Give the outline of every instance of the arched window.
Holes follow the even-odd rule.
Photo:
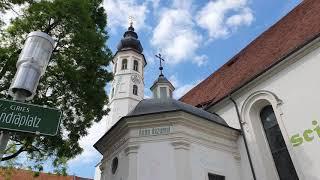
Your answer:
[[[138,71],[138,62],[139,61],[135,60],[134,59],[133,70]]]
[[[134,95],[138,95],[138,89],[137,85],[133,85],[133,93]]]
[[[260,112],[260,116],[262,124],[272,155],[280,180],[296,180],[300,179],[298,177],[292,161],[286,145],[280,129],[276,118],[275,114],[271,105],[266,105]]]
[[[122,62],[122,67],[123,71],[125,69],[127,69],[127,63],[128,63],[127,59],[123,59]]]

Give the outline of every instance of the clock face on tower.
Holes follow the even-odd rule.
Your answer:
[[[132,75],[131,77],[131,81],[134,83],[139,84],[141,83],[140,79],[138,75]]]

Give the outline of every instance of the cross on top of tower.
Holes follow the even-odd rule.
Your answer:
[[[132,27],[133,26],[133,22],[134,18],[133,16],[130,16],[128,17],[129,21],[129,26]]]
[[[157,55],[154,56],[157,57],[159,60],[160,64],[159,68],[160,72],[160,76],[163,76],[163,70],[162,61],[165,61],[160,53]]]

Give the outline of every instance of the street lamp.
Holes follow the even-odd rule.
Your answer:
[[[19,93],[24,96],[26,100],[31,100],[35,94],[36,90],[40,77],[44,74],[54,47],[54,40],[48,35],[45,33],[36,31],[28,34],[27,38],[22,51],[20,55],[16,65],[17,71],[11,85],[9,89],[9,94],[13,97],[17,96],[15,94]]]
[[[48,35],[45,33],[36,31],[28,34],[27,38],[22,51],[19,56],[16,66],[17,67],[17,71],[9,89],[9,93],[13,98],[14,100],[19,101],[31,100],[34,96],[39,82],[40,77],[44,74],[53,50],[54,48],[54,40]],[[10,133],[5,131],[1,131],[0,138],[0,160],[1,160],[9,139],[10,137]]]

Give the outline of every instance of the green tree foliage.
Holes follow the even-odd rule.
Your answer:
[[[12,9],[13,5],[20,5],[26,3],[31,3],[34,1],[32,0],[0,0],[0,11],[2,11],[2,12],[9,9]]]
[[[0,97],[9,99],[8,92],[9,87],[16,70],[15,65],[25,40],[28,33],[34,31],[41,31],[46,33],[55,39],[56,43],[54,50],[45,75],[41,78],[36,95],[30,103],[60,108],[63,113],[62,122],[57,136],[53,137],[35,136],[28,136],[16,134],[11,137],[13,143],[16,151],[12,153],[7,153],[3,160],[9,160],[17,156],[23,152],[27,153],[28,157],[40,163],[48,159],[53,159],[53,164],[57,167],[62,164],[66,163],[68,159],[73,158],[81,153],[82,149],[79,145],[79,139],[83,136],[87,135],[87,131],[93,123],[101,120],[103,116],[107,114],[108,110],[103,107],[108,103],[108,98],[104,89],[105,85],[114,77],[106,69],[112,57],[112,53],[106,45],[108,37],[106,30],[106,15],[103,7],[101,6],[102,0],[58,0],[36,1],[11,0],[6,3],[16,3],[20,4],[27,2],[28,4],[24,10],[22,15],[15,18],[9,26],[1,32],[0,45]],[[11,6],[5,5],[0,3],[2,10]]]

